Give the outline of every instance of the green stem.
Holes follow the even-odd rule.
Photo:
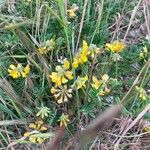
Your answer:
[[[99,7],[99,13],[98,20],[96,25],[96,29],[95,30],[92,37],[91,42],[92,43],[97,32],[99,28],[101,23],[103,10],[104,4],[104,0],[100,0],[101,2],[101,7]]]
[[[115,77],[117,80],[118,76],[118,62],[116,60],[115,65]]]

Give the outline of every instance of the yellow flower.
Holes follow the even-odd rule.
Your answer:
[[[98,90],[98,95],[103,96],[111,91],[109,90],[111,89],[108,89],[106,84],[109,79],[109,76],[106,74],[103,75],[101,80],[98,80],[94,75],[92,78],[93,83],[91,84],[93,88],[96,88],[94,89]]]
[[[78,75],[78,77],[74,83],[73,86],[74,87],[78,89],[82,88],[86,88],[86,84],[85,84],[88,79],[88,76],[87,75],[83,77],[79,77]]]
[[[29,126],[29,128],[34,129],[36,129],[36,124],[32,123],[30,123]]]
[[[68,98],[71,98],[72,96],[72,89],[71,88],[69,89],[68,90],[67,85],[63,85],[65,86],[61,86],[58,88],[52,87],[51,89],[51,93],[55,95],[54,96],[57,101],[57,103],[62,104],[60,103],[67,102],[68,102]]]
[[[79,65],[84,63],[88,61],[89,49],[86,41],[83,41],[83,44],[81,53],[77,53],[74,59],[73,60],[72,66],[75,68],[77,68]]]
[[[84,40],[83,39],[83,43],[82,52],[83,54],[87,54],[88,52],[88,48],[89,50],[87,42]]]
[[[58,86],[60,86],[62,84],[61,80],[61,76],[56,72],[52,72],[52,75],[51,73],[50,77],[52,81],[53,82]]]
[[[35,132],[25,132],[24,135],[24,137],[28,137],[28,140],[33,143],[39,143],[39,144],[43,143],[46,139],[46,138],[37,137]],[[29,124],[29,128],[35,130],[39,132],[37,133],[44,133],[41,131],[45,131],[48,129],[44,126],[44,122],[41,120],[36,121],[35,123],[31,123]]]
[[[36,134],[34,134],[29,137],[29,141],[33,143],[37,143],[42,144],[44,142],[45,142],[46,139],[45,138],[37,137],[36,138]]]
[[[93,84],[91,84],[93,88],[97,89],[96,90],[100,87],[101,83],[94,75],[92,78]]]
[[[12,64],[9,66],[9,67],[8,71],[10,76],[12,76],[12,78],[15,78],[13,79],[18,78],[21,76],[24,78],[27,77],[28,73],[29,75],[30,69],[29,65],[27,65],[24,69],[23,66],[20,64],[19,64],[16,66]]]
[[[11,69],[8,69],[9,75],[13,77],[14,79],[20,77],[22,75],[20,74],[22,67],[21,69],[21,64],[18,64],[17,67],[14,65],[12,64],[8,67]]]
[[[30,71],[30,68],[28,64],[21,73],[23,78],[26,78]]]
[[[51,40],[48,40],[43,43],[42,42],[42,46],[38,48],[39,53],[43,55],[43,54],[47,54],[49,51],[53,50],[55,46],[55,41],[54,43],[53,39],[49,39]]]
[[[68,13],[71,18],[75,17],[76,16],[75,12],[78,10],[78,6],[75,4],[73,4],[70,9],[67,10]]]
[[[38,49],[39,53],[42,54],[46,54],[47,52],[46,47],[41,47],[39,48]]]
[[[29,141],[33,143],[38,143],[36,141],[36,137],[32,136],[30,136],[29,139]]]
[[[39,137],[35,140],[37,140],[37,143],[42,144],[44,141],[44,139]]]
[[[67,70],[70,68],[70,63],[66,58],[64,61],[63,67],[59,66],[59,65],[55,67],[55,70],[58,72],[52,72],[51,76],[50,74],[51,81],[55,83],[57,87],[58,86],[62,86],[60,85],[67,83],[69,78],[69,80],[72,80],[73,79],[73,75],[72,71]]]
[[[117,41],[112,42],[114,43],[107,43],[106,45],[106,49],[112,51],[113,53],[117,53],[122,52],[125,47],[125,44],[123,42]]]
[[[71,9],[67,10],[68,13],[71,18],[72,18],[76,16],[75,11],[74,9]]]
[[[73,61],[72,65],[74,68],[78,68],[78,67],[80,63],[80,58],[77,57],[73,59]]]
[[[30,136],[30,132],[25,132],[24,135],[26,137]]]
[[[66,69],[69,69],[70,67],[70,63],[66,58],[64,61],[64,65],[62,66]]]
[[[39,127],[39,131],[46,131],[47,129],[47,128],[43,126],[42,125],[40,129]]]
[[[41,120],[36,121],[35,123],[31,123],[29,124],[29,128],[40,131],[46,131],[48,129],[44,126],[44,122]]]
[[[73,75],[72,71],[66,71],[65,74],[66,77],[71,80],[73,79]]]
[[[87,62],[88,58],[87,59],[88,53],[88,51],[89,49],[86,41],[84,39],[83,44],[81,56],[82,63],[83,63]]]
[[[69,115],[64,115],[64,112],[60,117],[58,121],[60,122],[60,127],[67,127],[67,126],[70,121],[69,117],[67,116]]]

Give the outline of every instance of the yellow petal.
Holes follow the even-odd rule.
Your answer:
[[[13,77],[14,79],[20,77],[20,73],[15,70],[12,70],[9,75]]]
[[[88,46],[86,41],[84,39],[83,41],[83,45],[82,52],[84,55],[88,53]]]
[[[65,69],[69,69],[70,67],[70,63],[66,58],[64,61],[64,67]]]
[[[44,124],[43,120],[38,120],[36,123],[36,124],[43,125]]]
[[[68,99],[66,95],[64,98],[64,102],[68,102]]]
[[[63,97],[59,97],[61,98],[57,100],[58,104],[64,103],[63,102]]]
[[[101,90],[100,92],[99,90],[99,94],[100,96],[104,96],[104,91]]]
[[[15,65],[12,65],[12,64],[8,67],[13,70],[16,69]]]
[[[88,61],[88,59],[86,55],[81,55],[81,58],[84,63]]]
[[[29,141],[33,142],[31,143],[36,143],[36,137],[30,136],[29,139]]]
[[[34,123],[30,123],[32,124],[29,124],[29,128],[34,129],[36,129],[36,125]]]
[[[47,129],[47,128],[43,126],[38,130],[42,131],[46,131]]]
[[[57,88],[56,90],[53,86],[51,89],[51,93],[53,94],[57,92]]]
[[[30,134],[30,132],[25,132],[24,135],[26,137],[28,137]]]
[[[92,80],[95,84],[95,82],[99,82],[97,78],[94,76],[92,76]]]
[[[26,73],[22,71],[21,74],[24,79],[25,77],[26,79],[27,75]]]
[[[76,68],[79,66],[79,63],[77,59],[74,59],[73,63],[72,64],[73,67]]]
[[[75,11],[74,9],[70,9],[68,10],[67,10],[70,17],[75,17],[76,16]]]
[[[116,53],[122,52],[125,47],[125,44],[123,42],[117,41],[112,42],[114,43],[107,43],[106,45],[106,49]]]
[[[39,111],[36,115],[38,118],[41,114],[41,111]]]
[[[70,71],[66,71],[65,74],[66,77],[71,80],[73,79],[73,73]]]
[[[87,81],[88,80],[88,76],[86,76],[88,75],[84,76],[84,81]]]
[[[44,142],[44,139],[43,139],[39,137],[38,136],[37,141],[40,145],[41,144]]]
[[[24,69],[25,74],[29,74],[30,70],[30,66],[28,64]]]
[[[42,54],[46,54],[47,53],[46,48],[47,47],[42,47],[38,48],[39,53]]]
[[[61,80],[62,82],[63,83],[67,83],[69,81],[64,77],[63,76]]]

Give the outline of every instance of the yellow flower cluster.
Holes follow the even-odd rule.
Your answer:
[[[79,75],[72,86],[78,89],[85,88],[86,87],[86,83],[88,80],[88,76],[87,75],[83,77],[79,77]]]
[[[70,121],[69,117],[67,117],[69,116],[64,114],[64,112],[60,117],[58,121],[60,122],[60,127],[67,127],[67,126]]]
[[[75,4],[73,4],[70,9],[67,10],[69,17],[72,18],[76,16],[76,13],[75,15],[76,11],[80,8]]]
[[[67,85],[63,85],[65,86],[61,86],[57,88],[58,87],[52,87],[51,89],[51,93],[55,95],[54,96],[57,101],[57,103],[62,104],[60,103],[67,102],[68,102],[68,98],[71,98],[72,96],[72,89],[71,88],[69,89],[68,90]]]
[[[55,83],[56,86],[62,86],[60,85],[64,84],[68,82],[68,80],[72,80],[73,79],[73,75],[72,71],[68,70],[70,69],[70,62],[66,59],[65,59],[62,66],[58,65],[58,67],[57,65],[55,69],[56,71],[57,72],[52,72],[50,76],[51,81],[54,83]]]
[[[28,131],[23,134],[25,135],[23,136],[28,137],[29,141],[33,143],[39,143],[39,144],[43,143],[46,139],[47,138],[42,138],[37,136],[35,133],[29,132]],[[44,125],[44,122],[42,120],[38,120],[40,121],[37,121],[34,123],[29,124],[29,127],[30,129],[38,131],[40,133],[44,131],[47,131],[47,129]]]
[[[88,61],[89,49],[86,41],[83,41],[83,45],[81,53],[77,53],[74,59],[73,58],[73,62],[72,66],[75,68],[77,68],[79,65],[84,63]]]
[[[125,44],[123,42],[117,41],[115,41],[111,43],[107,43],[106,45],[106,49],[114,53],[117,53],[122,52],[125,47]]]
[[[44,45],[38,48],[39,53],[43,55],[43,54],[47,54],[49,51],[53,50],[55,46],[55,41],[54,43],[53,39],[49,39],[51,40],[47,40],[45,43],[41,44]]]
[[[110,92],[110,89],[108,89],[106,84],[108,81],[109,80],[109,76],[106,74],[103,75],[101,80],[98,80],[94,75],[92,78],[93,83],[91,85],[94,89],[99,90],[99,93],[97,93],[101,96],[105,95],[105,94]]]
[[[17,66],[16,66],[12,64],[10,65],[8,70],[9,74],[13,79],[18,78],[22,76],[24,78],[26,78],[30,71],[30,69],[29,65],[26,65],[26,67],[23,67],[22,64],[17,64]]]

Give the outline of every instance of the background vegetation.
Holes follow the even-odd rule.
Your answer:
[[[150,95],[150,63],[149,59],[150,43],[150,4],[148,0],[132,0],[69,0],[53,0],[49,1],[43,0],[1,0],[0,3],[0,97],[0,149],[5,149],[9,147],[11,149],[46,149],[46,147],[51,141],[57,132],[60,125],[65,131],[64,139],[59,143],[62,150],[66,148],[75,136],[76,132],[84,130],[90,122],[96,118],[100,114],[111,106],[119,104],[123,107],[119,117],[114,119],[113,125],[103,130],[87,144],[84,145],[83,149],[114,149],[117,144],[120,149],[128,149],[141,148],[149,149],[148,139],[150,127],[149,119],[150,119],[149,109]],[[55,92],[52,92],[51,88],[56,88],[55,84],[50,76],[53,72],[57,72],[56,66],[63,66],[66,58],[70,63],[68,70],[72,72],[73,79],[68,78],[67,87],[71,89],[72,96],[68,97],[66,102],[59,103]],[[21,64],[25,68],[28,63],[30,70],[25,77],[13,78],[8,71],[10,65],[15,65]],[[79,52],[83,53],[84,46],[83,41],[86,41],[88,47],[91,51],[86,62],[81,64],[76,68],[73,67],[74,60]],[[120,52],[114,54],[111,50],[109,51],[107,47],[108,43],[112,44],[115,41],[121,41],[125,44],[125,48]],[[97,90],[92,87],[93,83],[92,76],[94,76],[104,85]],[[35,141],[28,136],[24,135],[27,131],[37,136]],[[74,10],[75,16],[70,15],[70,10]],[[42,139],[42,144],[39,144],[38,137]],[[104,75],[108,75],[109,79],[103,79]],[[98,49],[98,53],[91,50]],[[102,87],[104,94],[100,93]],[[32,126],[38,126],[39,123],[41,128]],[[41,127],[47,128],[42,131]],[[94,57],[90,54],[94,52]],[[43,123],[38,122],[40,119]],[[80,78],[83,78],[81,83]]]

